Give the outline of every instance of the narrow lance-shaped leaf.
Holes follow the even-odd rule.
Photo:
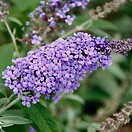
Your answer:
[[[7,110],[4,112],[0,114],[0,116],[5,116],[3,117],[8,116],[14,116],[19,115],[19,117],[25,117],[26,115],[24,111],[20,110],[16,110],[12,109],[14,110]]]
[[[13,53],[14,49],[13,44],[8,44],[0,46],[0,62],[1,60],[0,65],[0,77],[2,72],[4,69],[5,71],[5,69],[7,66],[12,64]]]
[[[28,119],[22,117],[12,116],[6,116],[4,117],[0,117],[0,122],[4,123],[3,124],[7,123],[7,124],[11,123],[12,124],[28,124],[32,122]]]
[[[31,120],[32,120],[35,125],[39,128],[41,132],[58,132],[58,129],[56,124],[52,117],[48,111],[45,107],[39,104],[35,104],[37,105],[33,105],[32,107],[28,108],[27,109],[29,115]]]
[[[22,26],[22,22],[18,19],[14,17],[8,17],[9,20],[21,26]]]

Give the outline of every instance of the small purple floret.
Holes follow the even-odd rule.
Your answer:
[[[32,44],[38,45],[38,43],[39,45],[42,39],[42,37],[37,35],[33,35],[32,38]]]

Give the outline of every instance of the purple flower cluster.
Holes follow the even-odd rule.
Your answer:
[[[23,95],[22,100],[22,104],[29,107],[32,103],[34,104],[38,102],[41,95],[44,95],[46,99],[52,98],[56,104],[60,98],[60,93],[71,93],[79,87],[79,81],[83,79],[86,75],[86,74],[91,72],[95,70],[99,67],[104,69],[113,63],[111,61],[112,44],[107,37],[102,38],[98,37],[92,37],[86,33],[80,32],[73,35],[75,36],[69,37],[65,40],[60,38],[49,45],[49,44],[43,46],[39,49],[32,51],[30,51],[26,57],[20,58],[13,60],[14,66],[8,66],[6,70],[3,73],[3,78],[5,78],[5,85],[12,89],[15,94],[19,95]],[[118,52],[118,48],[117,50],[116,52]]]
[[[33,13],[32,11],[29,15],[29,21],[26,22],[26,25],[29,29],[29,27],[34,28],[31,30],[36,30],[37,35],[39,35],[43,33],[46,29],[48,26],[49,30],[47,32],[48,36],[50,34],[52,34],[58,29],[60,29],[60,23],[62,23],[63,22],[69,24],[67,25],[71,25],[73,22],[75,18],[75,15],[71,13],[71,11],[73,8],[82,7],[84,9],[86,7],[90,0],[64,0],[66,1],[60,0],[48,0],[47,2],[43,1],[40,1],[40,3]],[[32,40],[32,34],[28,33],[31,35],[31,41],[30,41],[33,45]],[[39,19],[42,22],[38,22]]]
[[[74,19],[73,13],[71,16],[70,13],[71,9],[78,7],[86,8],[85,7],[87,6],[88,2],[87,0],[65,0],[67,1],[60,0],[48,0],[48,2],[42,1],[41,1],[39,6],[37,7],[35,12],[33,12],[33,14],[29,16],[29,17],[33,18],[31,17],[39,16],[43,21],[48,23],[49,25],[49,26],[53,27],[55,26],[57,21],[59,20],[65,22],[69,25],[71,25]],[[54,23],[53,25],[51,24]]]

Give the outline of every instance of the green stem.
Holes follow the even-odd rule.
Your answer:
[[[51,28],[47,27],[46,28],[42,35],[42,36],[43,41],[46,37],[47,33],[50,29]]]
[[[17,98],[7,105],[0,109],[0,115],[2,113],[15,104],[19,101],[20,101],[21,97],[21,96]]]
[[[8,31],[11,37],[12,41],[14,45],[17,56],[18,58],[19,56],[19,54],[17,45],[15,37],[8,24],[6,20],[5,18],[4,23],[5,24]]]
[[[12,94],[8,99],[3,106],[3,107],[7,105],[11,100],[13,98],[14,94]]]
[[[68,32],[62,36],[61,37],[61,38],[65,38],[74,33],[78,31],[84,30],[85,28],[85,26],[89,25],[87,26],[91,26],[92,22],[92,19],[90,19],[86,21],[80,25],[75,27],[75,28]]]

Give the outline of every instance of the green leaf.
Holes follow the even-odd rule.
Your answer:
[[[12,43],[8,44],[7,44],[0,46],[0,62],[1,60],[0,65],[0,93],[2,93],[5,97],[7,95],[6,91],[6,87],[5,87],[2,79],[2,75],[1,75],[3,70],[5,70],[7,66],[11,65],[12,63],[13,55],[14,47]]]
[[[13,53],[14,49],[13,44],[8,44],[0,46],[0,62],[1,60],[0,65],[0,77],[2,72],[4,69],[5,71],[5,69],[7,66],[12,64]]]
[[[99,129],[100,125],[99,123],[92,123],[88,128],[87,132],[96,132],[97,129]]]
[[[109,36],[107,37],[112,38],[109,34],[102,30],[98,28],[94,27],[93,28],[91,27],[90,26],[89,31],[90,31],[96,34],[97,35],[102,36],[100,37]]]
[[[0,98],[0,107],[9,99],[7,98]]]
[[[34,7],[38,5],[37,4],[40,2],[36,0],[35,1],[29,0],[24,0],[26,1],[20,0],[12,0],[12,1],[18,9],[19,11],[23,11],[30,7]]]
[[[0,32],[2,33],[4,31],[6,30],[4,23],[1,23],[0,21]],[[2,31],[2,32],[1,32],[1,31]]]
[[[117,63],[115,64],[120,63],[124,61],[125,61],[126,57],[122,55],[115,53],[113,53],[112,56],[112,60],[113,64]]]
[[[25,117],[26,116],[24,112],[25,111],[19,110],[6,110],[6,111],[0,114],[0,115],[5,117],[6,116],[14,116],[19,115],[19,117]]]
[[[6,127],[13,126],[15,124],[9,123],[4,123],[3,122],[2,127]]]
[[[94,27],[95,29],[95,27],[100,29],[109,30],[116,30],[117,28],[114,24],[106,20],[99,19],[95,21],[94,20],[92,27]]]
[[[96,73],[94,77],[94,81],[93,79],[95,85],[96,84],[98,86],[110,95],[114,95],[112,94],[116,92],[118,88],[118,84],[115,78],[112,74],[109,74],[111,73],[106,70],[102,71],[104,70],[101,70],[97,72]]]
[[[79,96],[74,94],[69,94],[65,96],[64,97],[64,98],[76,101],[82,104],[84,104],[84,100]]]
[[[122,69],[118,66],[120,65],[112,65],[112,66],[108,68],[109,72],[116,76],[118,78],[122,80],[126,79],[126,76]]]
[[[21,117],[17,117],[17,115],[13,116],[10,116],[0,117],[0,122],[2,122],[4,124],[28,124],[32,122],[28,119]],[[19,115],[18,114],[18,116],[19,116]]]
[[[27,108],[28,113],[30,117],[30,118],[33,122],[40,130],[42,132],[58,132],[58,129],[56,124],[54,120],[53,119],[53,118],[45,107],[40,104],[35,104],[37,105],[33,105],[29,108]]]
[[[8,17],[9,20],[21,26],[23,25],[21,21],[18,19],[14,17]]]
[[[3,86],[2,84],[2,87],[0,83],[0,93],[4,95],[5,96],[7,96],[6,87],[7,86]],[[1,82],[1,77],[0,80]]]

